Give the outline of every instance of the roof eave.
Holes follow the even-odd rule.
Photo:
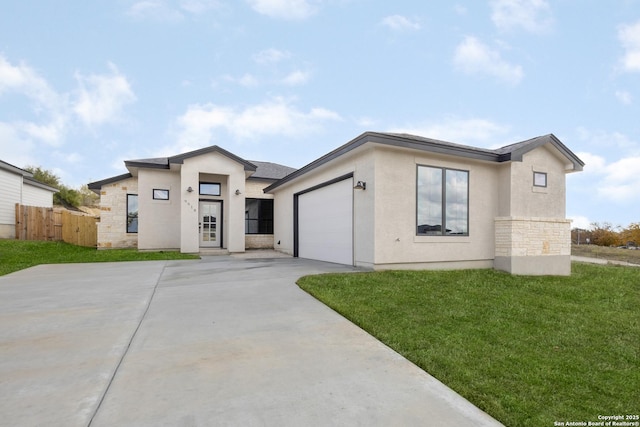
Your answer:
[[[332,160],[369,142],[391,146],[412,149],[446,155],[450,155],[483,161],[498,162],[499,157],[496,153],[471,147],[442,145],[442,141],[433,140],[426,138],[422,138],[418,141],[397,135],[369,131],[364,133],[320,158],[285,177],[277,181],[263,191],[267,193]]]

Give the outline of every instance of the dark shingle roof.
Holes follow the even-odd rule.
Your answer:
[[[212,146],[175,156],[128,160],[124,162],[127,167],[161,169],[169,169],[171,164],[182,164],[185,159],[212,152],[218,152],[244,165],[244,169],[254,173],[249,177],[252,179],[261,179],[275,181],[283,178],[297,170],[287,166],[269,162],[251,161],[245,160],[217,146]],[[88,184],[88,188],[96,192],[104,185],[120,181],[132,177],[131,172],[121,175],[94,182]]]
[[[269,162],[253,161],[252,159],[251,163],[257,166],[256,172],[249,178],[258,179],[264,179],[279,180],[296,171],[297,169],[282,165],[274,163]]]
[[[521,161],[524,154],[542,145],[549,143],[561,152],[573,165],[574,171],[582,170],[584,163],[557,138],[552,134],[541,136],[493,150],[458,144],[414,135],[400,133],[366,132],[359,136],[273,184],[263,191],[268,192],[366,143],[375,143],[407,148],[453,156],[499,163],[510,161]]]

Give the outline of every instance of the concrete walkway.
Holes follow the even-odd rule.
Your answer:
[[[594,264],[607,265],[618,265],[632,267],[640,267],[640,265],[622,261],[611,260],[605,259],[588,257],[576,256],[571,256],[571,260],[577,262],[590,263]]]
[[[298,259],[237,258],[222,256],[193,261],[143,262],[38,266],[0,278],[0,425],[13,426],[378,426],[496,426],[500,424],[405,359],[295,286],[295,280],[306,274],[352,271],[350,267]]]

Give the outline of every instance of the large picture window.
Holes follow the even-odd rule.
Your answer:
[[[257,199],[247,198],[245,204],[245,234],[273,234],[273,199]]]
[[[421,235],[469,235],[469,220],[468,216],[469,206],[469,172],[465,171],[427,166],[418,166],[417,171],[417,227],[416,234]]]
[[[138,195],[134,194],[127,194],[127,224],[126,229],[127,233],[138,233]]]

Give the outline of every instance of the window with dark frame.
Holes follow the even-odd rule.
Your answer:
[[[169,190],[165,189],[153,189],[153,199],[156,200],[169,200]]]
[[[216,183],[200,182],[199,185],[199,194],[201,195],[216,196],[220,196],[221,192],[221,187],[220,183]]]
[[[534,174],[533,181],[534,179],[533,185],[536,187],[547,187],[547,173],[541,172],[534,172]]]
[[[126,233],[138,233],[138,194],[127,194],[127,218]]]
[[[418,165],[417,170],[417,190],[416,235],[442,236],[469,236],[469,171]]]
[[[263,199],[247,198],[245,201],[245,234],[273,234],[273,199]]]

